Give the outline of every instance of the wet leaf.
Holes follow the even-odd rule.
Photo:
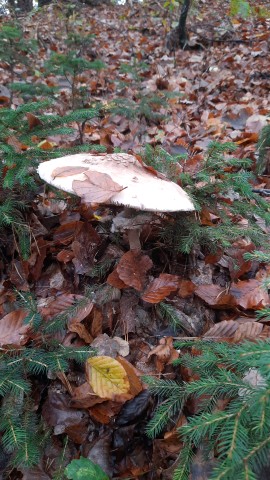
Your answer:
[[[122,427],[122,426],[137,422],[141,416],[145,414],[145,412],[149,406],[149,400],[151,396],[148,390],[144,390],[135,397],[135,398],[126,402],[122,409],[120,414],[117,418],[116,423],[117,426]]]

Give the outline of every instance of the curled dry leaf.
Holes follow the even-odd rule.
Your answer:
[[[87,179],[83,181],[73,180],[72,187],[77,195],[81,197],[87,203],[105,203],[114,195],[119,192],[124,188],[117,183],[113,181],[111,177],[108,174],[96,171],[87,171],[83,173],[86,175]]]
[[[0,346],[9,345],[24,345],[28,340],[27,336],[27,332],[30,328],[29,325],[23,325],[24,320],[27,315],[26,311],[22,309],[18,309],[20,310],[15,310],[4,316],[0,321]]]
[[[40,119],[32,113],[28,112],[27,114],[26,112],[27,122],[28,120],[29,129],[31,130],[35,127],[41,125],[42,125],[42,123]]]
[[[179,277],[175,275],[161,273],[158,278],[154,279],[147,287],[142,297],[143,300],[149,303],[157,303],[161,302],[164,298],[172,292],[177,290],[179,285]]]
[[[107,356],[96,356],[88,359],[86,365],[86,372],[90,385],[95,393],[102,398],[113,399],[118,395],[124,394],[129,392],[130,386],[127,374],[122,365],[116,360]]]
[[[177,359],[179,355],[175,349],[173,347],[173,337],[165,337],[167,338],[162,338],[159,345],[154,348],[148,355],[148,359],[149,358],[154,355],[155,355],[155,362],[158,372],[162,372],[164,369],[165,365],[172,362],[172,361]]]
[[[51,174],[53,179],[59,177],[65,177],[72,176],[78,174],[83,173],[87,170],[85,167],[67,166],[65,167],[57,167],[57,168],[53,170],[52,174]]]
[[[140,379],[138,370],[129,362],[124,358],[118,355],[117,359],[122,366],[125,370],[127,374],[130,386],[130,392],[132,396],[135,396],[139,394],[142,390],[142,384]]]
[[[150,270],[153,264],[149,256],[141,254],[142,253],[133,250],[129,251],[123,255],[118,264],[116,269],[120,279],[128,286],[132,287],[139,291],[143,290],[146,280],[146,274],[148,270]]]

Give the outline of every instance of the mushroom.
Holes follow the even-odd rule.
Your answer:
[[[144,219],[138,211],[159,212],[193,211],[194,207],[186,192],[178,185],[170,181],[164,176],[150,169],[138,161],[136,157],[124,153],[97,155],[83,154],[70,155],[44,162],[39,165],[38,172],[41,178],[50,185],[70,193],[79,195],[85,203],[121,205],[125,207],[124,211],[113,220],[113,231],[127,231],[131,250],[140,250],[140,232],[143,224],[150,222],[149,215]],[[131,214],[137,210],[137,217]]]

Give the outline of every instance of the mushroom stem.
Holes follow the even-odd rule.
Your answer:
[[[139,227],[140,228],[135,228],[129,229],[127,233],[130,247],[130,250],[136,250],[140,252],[141,251],[141,247],[140,236],[141,228]]]

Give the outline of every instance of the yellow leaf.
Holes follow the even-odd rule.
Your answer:
[[[37,146],[42,149],[45,150],[49,150],[53,148],[57,145],[56,143],[47,141],[48,140],[44,140],[40,142]]]
[[[86,365],[86,371],[90,385],[95,393],[102,398],[106,398],[113,399],[115,395],[123,394],[128,392],[130,388],[128,377],[126,372],[122,365],[116,360],[108,356],[96,356],[88,359]]]

